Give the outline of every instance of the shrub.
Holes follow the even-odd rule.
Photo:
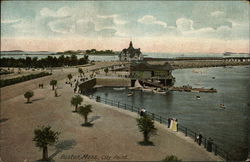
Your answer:
[[[161,161],[166,162],[180,162],[183,160],[179,159],[177,159],[179,158],[173,155],[169,155],[171,156],[168,156],[164,159]]]

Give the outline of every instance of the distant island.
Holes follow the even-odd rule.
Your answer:
[[[223,55],[226,56],[230,56],[232,54],[248,54],[249,56],[249,53],[241,53],[229,52],[224,52]]]
[[[11,50],[1,51],[2,56],[3,55],[8,55],[6,54],[13,55],[30,55],[28,54],[36,55],[40,55],[40,53],[39,52],[43,52],[43,55],[87,55],[85,54],[90,55],[118,55],[119,53],[118,51],[108,50],[100,50],[92,49],[89,49],[85,50],[69,50],[61,52],[54,52],[48,53],[49,51],[29,51],[15,50]],[[15,52],[22,52],[22,54],[18,53]],[[38,53],[34,53],[34,52],[38,52]],[[29,53],[30,52],[32,53]],[[45,54],[46,53],[48,54]]]
[[[24,52],[26,51],[18,50],[11,50],[7,51],[0,51],[3,52]]]
[[[118,53],[119,52],[115,52],[112,50],[100,50],[100,51],[95,49],[92,49],[88,50],[76,50],[78,51],[70,50],[62,52],[58,52],[54,54],[57,55],[73,55],[71,54],[78,55],[84,54],[91,55],[117,55]]]

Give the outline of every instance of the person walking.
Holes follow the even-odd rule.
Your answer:
[[[176,130],[178,133],[178,119],[176,119]]]
[[[198,144],[201,145],[202,141],[202,137],[201,132],[198,137],[199,137],[198,140]]]
[[[168,118],[168,128],[170,128],[171,118]]]

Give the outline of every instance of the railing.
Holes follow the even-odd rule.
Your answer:
[[[212,140],[205,137],[202,134],[202,141],[201,143],[208,152],[212,152],[215,154],[213,155],[218,155],[224,159],[224,160],[228,161],[230,158],[228,153],[222,149],[216,144],[211,141]],[[138,106],[136,106],[124,103],[119,101],[111,100],[106,98],[102,98],[99,96],[93,96],[91,97],[95,98],[97,102],[99,102],[120,108],[134,112],[139,113],[139,112],[141,108]],[[182,132],[187,136],[191,137],[195,142],[196,140],[196,139],[199,134],[180,124],[178,124],[177,131],[181,131]],[[159,122],[163,124],[169,124],[168,121],[168,119],[157,114],[152,113],[148,111],[146,113],[154,120]]]

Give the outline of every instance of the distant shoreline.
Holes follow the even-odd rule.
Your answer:
[[[119,54],[58,54],[54,53],[50,54],[24,54],[26,53],[22,54],[18,54],[14,53],[13,54],[9,53],[7,54],[1,53],[2,56],[24,56],[22,55],[27,56],[35,56],[33,55],[42,56],[40,55],[49,56],[53,56],[58,55],[56,56],[67,55],[80,55],[82,56],[87,55],[102,56],[116,56]],[[2,50],[1,52],[3,52]]]

